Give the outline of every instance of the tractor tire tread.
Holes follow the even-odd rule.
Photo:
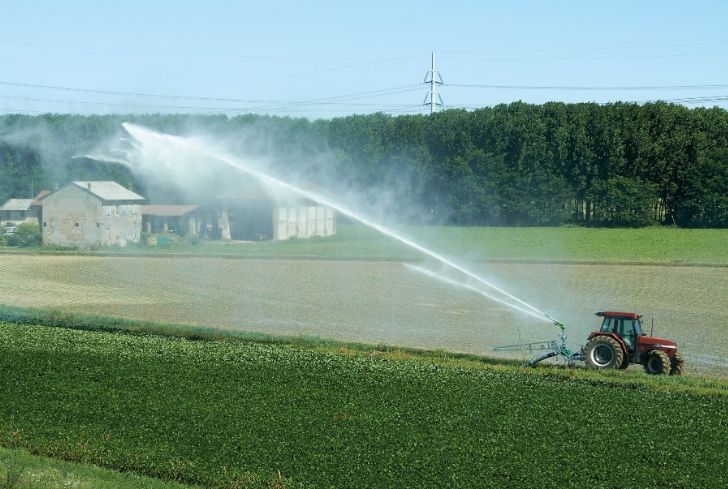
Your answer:
[[[649,374],[658,375],[665,375],[669,373],[671,368],[671,362],[669,356],[663,350],[653,350],[647,353],[647,358],[644,364],[645,371]]]
[[[612,369],[621,368],[625,360],[625,353],[620,344],[613,338],[609,336],[600,335],[593,338],[588,342],[584,349],[584,354],[586,366],[591,369]],[[604,345],[608,346],[612,349],[613,353],[612,361],[605,365],[596,364],[593,360],[592,356],[592,352],[597,345]]]
[[[681,355],[676,352],[670,362],[670,368],[669,375],[681,375],[683,372],[683,367],[684,361]]]

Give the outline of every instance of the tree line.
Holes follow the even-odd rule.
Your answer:
[[[51,188],[75,179],[111,179],[146,192],[152,200],[167,201],[183,199],[171,189],[154,191],[123,166],[78,157],[109,138],[119,136],[121,121],[137,122],[167,132],[183,134],[203,130],[244,146],[249,150],[315,179],[324,177],[361,189],[390,189],[399,205],[430,210],[412,220],[434,219],[455,225],[538,225],[639,226],[658,224],[686,227],[728,227],[728,112],[718,108],[690,108],[662,102],[645,104],[549,103],[538,105],[516,102],[472,111],[450,110],[430,115],[359,115],[323,120],[247,115],[234,117],[190,115],[84,116],[74,115],[0,116],[0,200],[27,197],[42,188]]]

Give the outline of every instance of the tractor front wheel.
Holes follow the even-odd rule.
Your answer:
[[[630,356],[625,354],[623,360],[621,364],[618,368],[622,370],[624,370],[628,368],[630,364]]]
[[[658,350],[654,350],[648,353],[646,361],[644,365],[645,371],[649,374],[659,375],[662,374],[668,374],[671,367],[671,362],[669,356],[664,351]]]
[[[671,360],[670,364],[670,368],[669,375],[681,375],[683,372],[683,360],[680,354],[676,352]]]
[[[608,336],[596,336],[588,342],[584,350],[585,362],[588,368],[597,369],[613,369],[620,368],[624,361],[624,351],[616,340]]]

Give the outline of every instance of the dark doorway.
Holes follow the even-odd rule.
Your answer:
[[[228,217],[230,229],[230,236],[232,240],[250,241],[269,240],[273,238],[273,205],[268,202],[259,202],[249,201],[242,204],[232,205],[228,207]]]

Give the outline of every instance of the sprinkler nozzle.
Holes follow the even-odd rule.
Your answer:
[[[564,332],[566,327],[565,324],[551,316],[545,313],[545,317],[553,322],[554,325],[558,327]]]

